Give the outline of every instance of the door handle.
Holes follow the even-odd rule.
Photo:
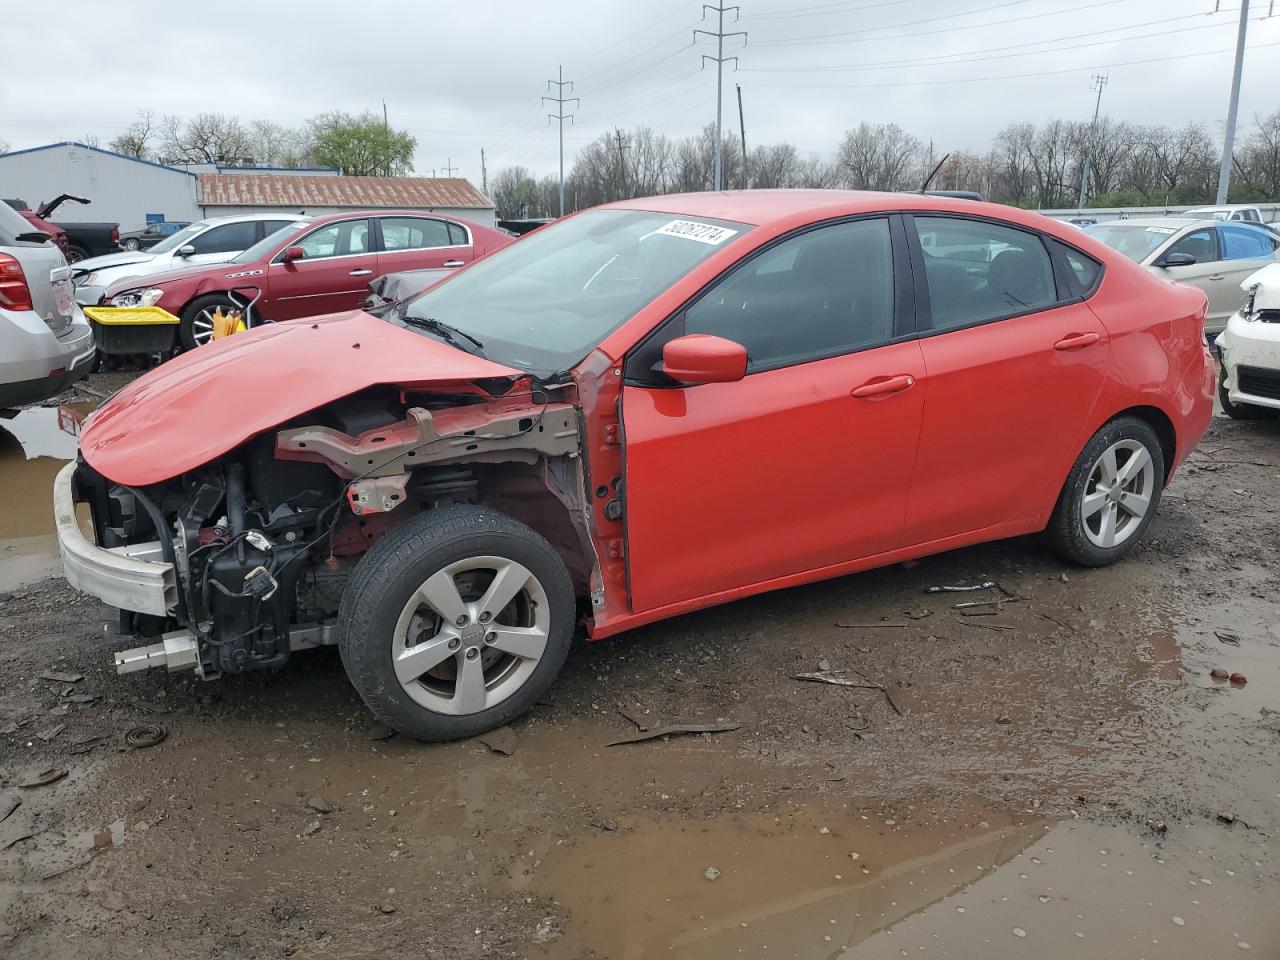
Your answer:
[[[1207,279],[1212,281],[1216,281],[1225,279],[1225,274],[1216,274],[1214,275],[1210,275]]]
[[[1054,350],[1063,351],[1078,349],[1098,343],[1102,337],[1096,332],[1070,334],[1054,344]]]
[[[451,268],[464,266],[465,261],[457,259],[445,261],[441,266]]]
[[[374,270],[365,268],[363,269],[358,269],[350,271],[349,275],[354,277],[361,276],[367,276],[372,274]]]
[[[904,391],[914,385],[914,378],[910,375],[898,375],[894,376],[873,379],[852,390],[850,395],[855,398],[871,398],[890,395]]]

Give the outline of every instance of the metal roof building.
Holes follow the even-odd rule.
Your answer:
[[[118,223],[122,231],[140,229],[150,220],[193,221],[200,218],[196,174],[70,140],[57,143],[0,154],[0,197],[23,199],[33,209],[64,192],[91,200],[90,206],[65,205],[55,213],[54,221],[109,221]]]
[[[496,206],[468,181],[460,178],[409,178],[299,175],[225,171],[198,174],[200,203],[206,216],[221,216],[249,212],[304,212],[310,214],[329,214],[351,209],[388,208],[433,211],[489,226],[496,225]]]

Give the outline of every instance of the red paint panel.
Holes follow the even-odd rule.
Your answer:
[[[623,388],[623,415],[626,439],[627,536],[633,610],[640,611],[889,550],[899,543],[923,404],[924,369],[918,342],[909,342],[751,375],[740,381],[670,389]],[[875,379],[911,377],[912,387],[863,399],[852,397],[853,390]]]
[[[927,376],[919,454],[907,515],[904,543],[909,545],[944,538],[1038,513],[1056,498],[1062,477],[1093,430],[1093,411],[1108,373],[1109,349],[1102,324],[1086,305],[1078,303],[1007,320],[930,336],[920,341]],[[1055,345],[1067,338],[1089,334],[1077,348],[1057,349]]]

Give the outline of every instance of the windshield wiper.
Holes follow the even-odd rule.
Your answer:
[[[401,319],[404,324],[418,327],[436,335],[450,345],[473,355],[484,357],[482,342],[473,336],[455,327],[430,317],[419,317],[411,315],[406,315]],[[474,349],[468,349],[458,342],[458,336],[473,344]]]

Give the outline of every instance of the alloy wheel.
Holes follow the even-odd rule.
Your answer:
[[[394,630],[391,654],[395,674],[405,692],[419,705],[438,713],[467,716],[492,708],[517,692],[533,673],[546,650],[550,633],[550,608],[543,586],[530,570],[511,559],[481,555],[452,563],[432,575],[414,591],[402,610]]]
[[[1145,445],[1135,439],[1123,439],[1109,446],[1095,462],[1089,473],[1080,506],[1080,516],[1087,539],[1098,548],[1110,549],[1124,543],[1137,532],[1150,509],[1155,486],[1155,473],[1152,458]]]

